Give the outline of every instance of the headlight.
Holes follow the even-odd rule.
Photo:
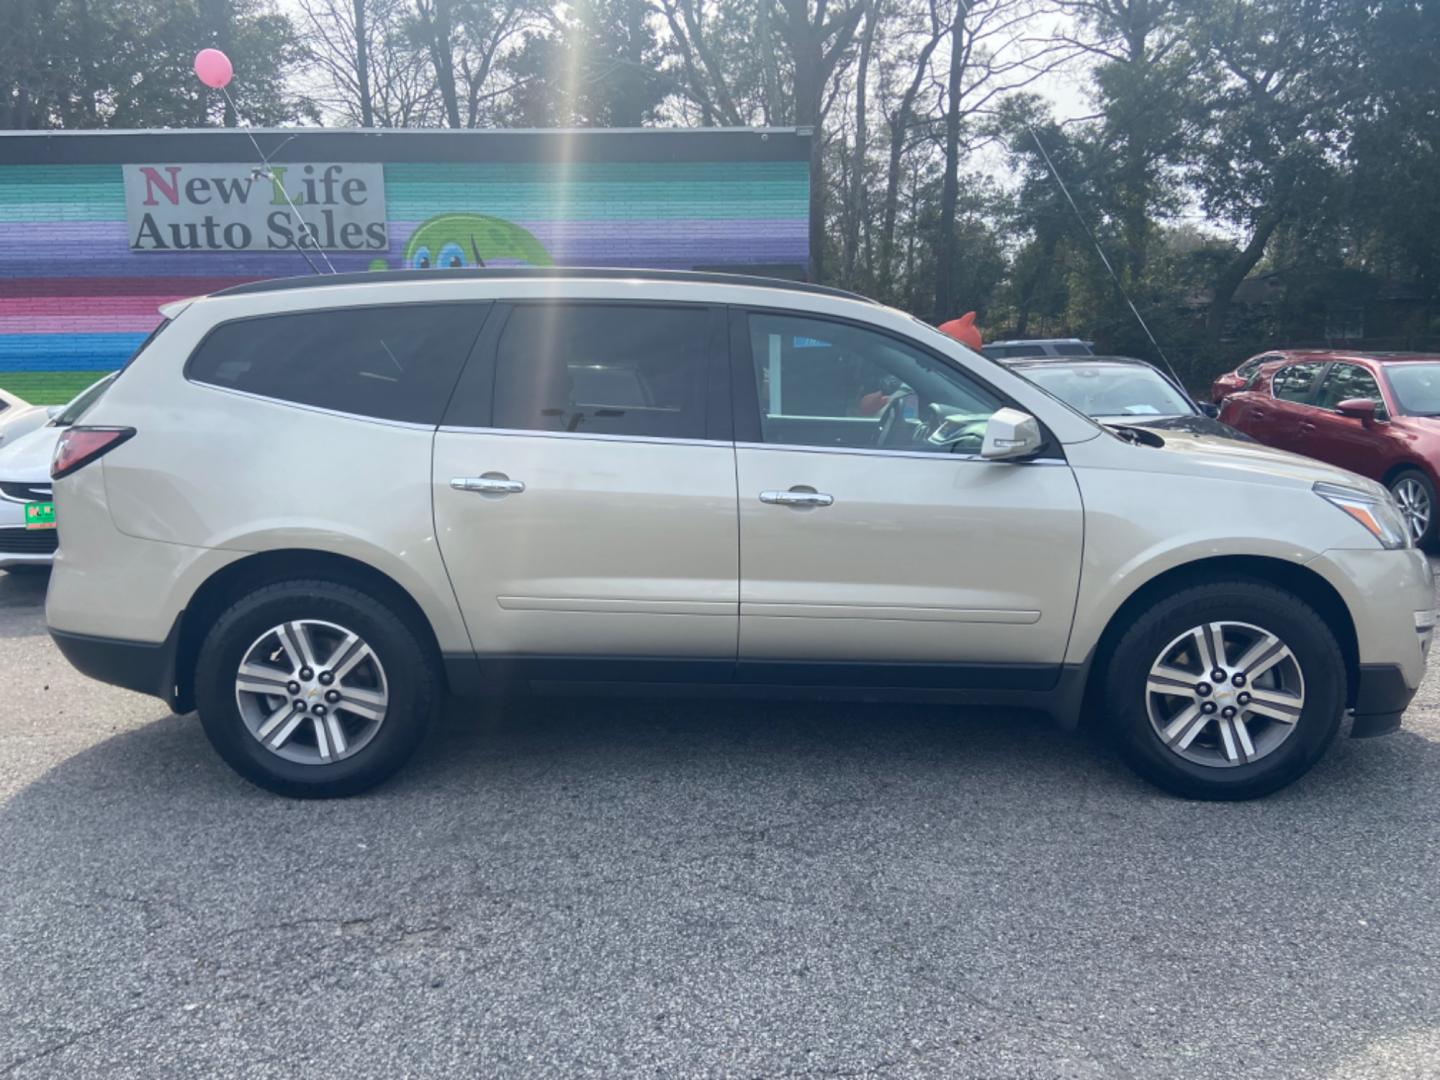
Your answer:
[[[1384,548],[1391,550],[1411,547],[1410,537],[1398,508],[1387,494],[1379,497],[1367,491],[1318,481],[1313,488],[1315,493],[1345,513],[1369,531]]]

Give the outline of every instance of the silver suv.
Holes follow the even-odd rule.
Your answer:
[[[904,314],[834,290],[733,276],[632,271],[438,271],[347,275],[241,286],[165,309],[169,321],[57,448],[53,471],[61,542],[46,608],[54,640],[81,671],[197,711],[214,748],[248,780],[291,796],[358,793],[392,774],[414,750],[443,695],[539,684],[704,684],[721,693],[755,687],[1044,708],[1069,725],[1094,715],[1142,776],[1187,797],[1242,798],[1268,793],[1304,774],[1328,746],[1349,707],[1356,736],[1393,731],[1421,680],[1432,626],[1431,577],[1383,487],[1319,463],[1237,442],[1098,425],[1013,373]]]

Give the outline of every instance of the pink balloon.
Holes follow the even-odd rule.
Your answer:
[[[228,85],[233,76],[233,68],[231,62],[224,52],[213,48],[206,48],[197,53],[194,62],[194,71],[202,83],[211,88],[220,89]]]

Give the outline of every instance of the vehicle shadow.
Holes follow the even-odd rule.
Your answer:
[[[16,1045],[0,1035],[0,1067],[31,1058],[73,1076],[93,1060],[141,1075],[182,1074],[220,1048],[230,1061],[271,1061],[291,1075],[394,1075],[393,1046],[413,1073],[455,1062],[459,1045],[484,1054],[482,1072],[683,1071],[687,1060],[726,1060],[729,1072],[859,1068],[1017,1076],[1165,1075],[1187,1060],[1215,1075],[1351,1076],[1379,1048],[1432,1037],[1440,1021],[1440,929],[1431,898],[1439,875],[1440,745],[1412,731],[1360,744],[1342,740],[1312,776],[1268,800],[1243,804],[1186,803],[1144,787],[1101,747],[1033,716],[924,707],[549,698],[482,710],[455,702],[405,773],[373,794],[341,802],[289,802],[247,786],[216,760],[193,718],[167,717],[94,745],[45,773],[0,808],[3,868],[0,1007]]]
[[[19,569],[21,570],[0,570],[0,608],[43,608],[46,591],[50,575],[48,570]]]

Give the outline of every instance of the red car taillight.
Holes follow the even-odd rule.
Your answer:
[[[136,434],[135,428],[71,426],[64,431],[57,444],[51,466],[51,478],[57,480],[71,474],[125,442]]]

